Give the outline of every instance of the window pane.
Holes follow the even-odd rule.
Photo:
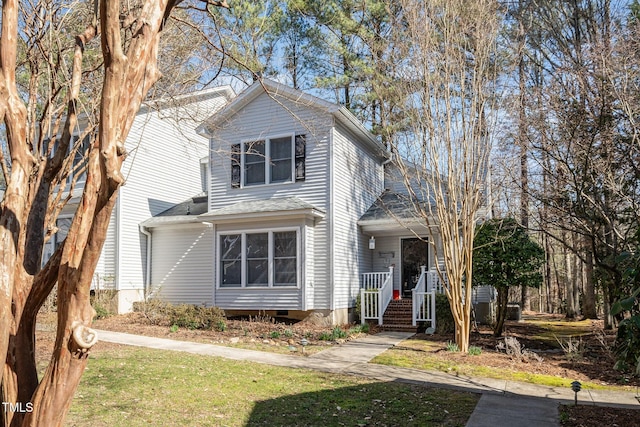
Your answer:
[[[237,287],[241,286],[241,259],[231,261],[222,261],[221,264],[221,287]]]
[[[291,173],[292,165],[291,161],[292,155],[292,141],[291,137],[287,137],[283,138],[278,138],[270,140],[271,174],[271,182],[279,182],[290,181],[292,178]]]
[[[259,259],[257,260],[247,260],[247,287],[256,286],[268,286],[268,259]]]
[[[275,245],[274,253],[275,257],[296,256],[296,231],[289,231],[287,232],[274,232],[274,247]]]
[[[268,233],[257,233],[255,234],[247,234],[246,239],[247,278],[247,286],[267,286],[269,282],[268,269],[268,241],[269,243]]]
[[[284,138],[278,138],[270,140],[270,155],[272,160],[290,159],[292,155],[292,141],[291,137],[286,137]]]
[[[295,257],[291,258],[278,259],[274,260],[274,267],[275,271],[274,280],[274,286],[297,286],[296,267],[296,261]]]
[[[226,287],[241,286],[241,235],[237,234],[233,235],[220,235],[221,243],[220,245],[221,249],[221,280],[220,287]]]
[[[273,232],[274,248],[274,286],[297,286],[297,236],[295,231],[288,231],[286,232]]]
[[[241,251],[241,234],[235,234],[233,235],[221,235],[221,249],[222,259],[238,259],[240,255]]]
[[[246,238],[247,250],[247,259],[258,258],[268,258],[268,233],[261,233],[257,234],[247,234]]]
[[[264,141],[257,141],[255,142],[247,143],[245,146],[245,163],[265,162],[265,145]]]
[[[245,165],[245,185],[260,184],[265,184],[265,163],[257,163],[255,164]]]
[[[264,141],[256,141],[245,145],[245,185],[260,184],[265,184],[265,145]]]
[[[291,180],[291,159],[286,159],[288,160],[272,161],[271,168],[271,182],[282,182]]]

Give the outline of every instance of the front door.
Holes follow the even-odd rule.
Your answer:
[[[410,238],[401,239],[401,280],[403,296],[407,297],[411,296],[411,291],[416,285],[419,279],[421,272],[421,266],[428,266],[428,244],[426,239]]]

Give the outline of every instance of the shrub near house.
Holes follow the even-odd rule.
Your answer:
[[[478,228],[474,241],[473,274],[473,282],[474,286],[483,285],[493,285],[497,290],[498,294],[496,323],[493,334],[499,337],[502,333],[507,307],[508,291],[510,286],[524,286],[537,287],[541,286],[543,280],[540,268],[544,261],[544,251],[513,218],[509,218],[488,220]]]

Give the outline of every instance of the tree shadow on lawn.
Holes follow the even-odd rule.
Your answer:
[[[392,425],[415,426],[464,426],[476,406],[479,396],[472,393],[430,388],[403,383],[391,382],[378,382],[315,392],[297,394],[256,402],[245,426],[359,426],[387,426]]]

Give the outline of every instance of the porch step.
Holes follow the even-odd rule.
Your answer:
[[[382,325],[378,325],[377,327],[382,330],[388,331],[401,332],[412,332],[416,333],[417,332],[417,328],[416,326],[408,325],[400,325],[384,324]]]
[[[399,300],[392,300],[389,304],[383,316],[383,323],[381,326],[382,329],[392,331],[416,331],[416,327],[412,325],[412,299],[401,299]]]

